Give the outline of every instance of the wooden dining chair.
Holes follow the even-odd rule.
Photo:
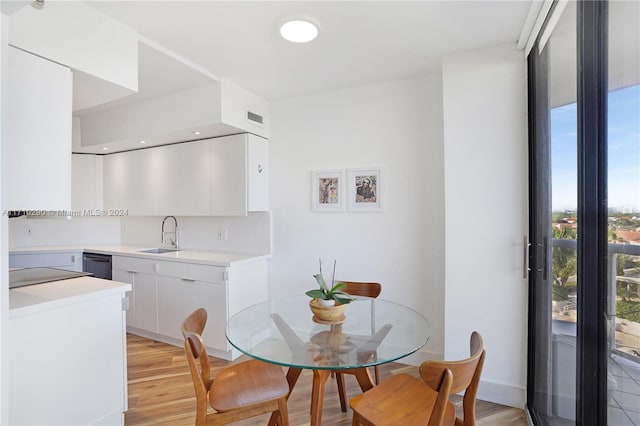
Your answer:
[[[426,361],[420,365],[420,373],[422,381],[405,379],[407,383],[407,389],[398,389],[396,375],[373,389],[351,400],[350,405],[354,413],[353,425],[363,424],[367,425],[404,424],[427,424],[427,420],[431,414],[429,394],[426,389],[437,390],[441,383],[441,373],[443,369],[451,370],[453,377],[450,392],[455,394],[464,390],[463,405],[463,419],[456,417],[455,408],[451,402],[447,402],[445,412],[443,424],[448,426],[452,425],[461,426],[475,426],[476,422],[475,413],[476,398],[485,356],[485,350],[481,335],[474,331],[470,338],[470,357],[459,361]],[[389,409],[381,409],[382,405]]]
[[[221,425],[270,412],[275,413],[280,426],[288,426],[287,396],[289,392],[289,387],[283,371],[281,367],[256,360],[251,360],[229,366],[220,371],[213,380],[210,376],[210,362],[201,336],[207,322],[207,310],[200,308],[188,316],[182,324],[182,333],[185,339],[184,346],[196,394],[197,408],[195,426],[202,426],[206,424]],[[208,413],[209,405],[216,411]]]
[[[353,410],[352,426],[364,425],[369,426],[385,426],[410,425],[443,426],[449,404],[448,400],[454,378],[451,370],[438,366],[428,366],[429,377],[436,379],[433,387],[425,385],[421,380],[407,374],[398,374],[384,381],[382,385],[378,386],[351,400],[350,405]],[[398,408],[397,401],[402,401],[403,405]]]
[[[376,282],[365,282],[343,281],[338,281],[346,284],[344,291],[349,294],[355,296],[359,296],[377,298],[381,292],[381,284]],[[347,410],[345,389],[344,374],[355,374],[349,370],[344,370],[342,371],[335,371],[336,380],[341,407],[342,412],[346,412]],[[374,368],[374,375],[375,385],[379,384],[379,372],[377,364]]]

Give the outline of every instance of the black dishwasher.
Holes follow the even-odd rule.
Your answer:
[[[84,252],[83,257],[83,271],[86,272],[92,273],[95,278],[99,278],[111,280],[112,278],[112,257],[109,255],[94,253]]]

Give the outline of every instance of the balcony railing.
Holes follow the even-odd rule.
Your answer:
[[[640,276],[634,276],[618,275],[617,270],[618,255],[637,256],[640,260],[640,245],[608,243],[608,280],[607,284],[610,294],[608,302],[608,317],[610,325],[610,347],[612,352],[633,360],[640,363],[640,322],[628,319],[630,317],[636,317],[640,308]],[[576,316],[571,313],[576,310],[575,296],[568,295],[564,302],[558,303],[557,309],[567,321],[575,320]],[[572,239],[553,239],[553,247],[577,250],[577,241]],[[630,302],[624,306],[632,306],[623,312],[618,312],[618,302],[622,295],[618,291],[618,283],[627,283],[624,297]]]

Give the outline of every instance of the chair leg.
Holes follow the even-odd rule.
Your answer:
[[[289,426],[288,408],[287,403],[287,399],[288,398],[284,397],[278,400],[279,421],[279,425],[282,426]]]
[[[345,387],[344,377],[343,373],[339,372],[336,372],[336,380],[338,391],[341,409],[342,412],[347,412],[346,400]]]
[[[353,414],[352,422],[352,426],[360,426],[360,423],[358,414],[354,411]]]

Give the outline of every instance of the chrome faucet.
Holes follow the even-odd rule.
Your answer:
[[[161,242],[165,244],[165,235],[168,234],[173,234],[174,238],[173,241],[170,237],[169,239],[169,243],[176,249],[178,249],[178,230],[177,219],[173,216],[167,216],[163,219],[162,223],[161,236]],[[165,232],[164,227],[165,229],[165,223],[167,219],[169,219],[170,218],[174,219],[173,220],[175,225],[174,230],[173,232]]]

